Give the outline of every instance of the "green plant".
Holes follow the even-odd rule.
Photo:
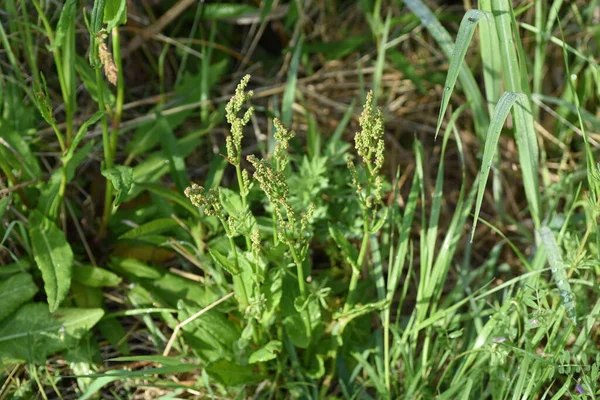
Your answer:
[[[595,164],[598,142],[598,64],[592,55],[600,40],[595,27],[597,2],[519,2],[484,0],[460,17],[453,8],[430,9],[420,0],[309,3],[297,1],[227,2],[145,2],[141,8],[122,0],[48,2],[5,0],[0,16],[0,398],[130,398],[165,397],[240,398],[421,398],[425,399],[596,398],[599,394],[598,312],[600,167]],[[437,117],[428,111],[439,95],[442,103]],[[264,44],[282,43],[281,54]]]

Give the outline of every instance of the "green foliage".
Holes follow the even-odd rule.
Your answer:
[[[113,398],[162,397],[408,399],[599,398],[600,354],[596,345],[600,235],[600,166],[596,164],[598,142],[598,65],[592,54],[600,40],[593,28],[596,4],[539,1],[522,5],[505,0],[480,0],[479,8],[457,16],[454,9],[433,12],[422,0],[339,2],[191,2],[163,1],[128,10],[126,0],[43,2],[4,0],[0,32],[0,265],[0,321],[1,398]],[[431,114],[439,95],[439,114]]]

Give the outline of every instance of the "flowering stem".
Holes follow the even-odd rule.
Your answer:
[[[247,194],[246,189],[242,175],[242,170],[240,165],[241,157],[241,151],[238,155],[238,160],[235,166],[236,168],[236,172],[240,193],[242,204],[243,213],[246,214],[248,210],[247,199]],[[250,239],[248,235],[244,235],[246,244],[246,249],[249,250],[251,249],[251,243]],[[246,216],[244,214],[244,219]]]
[[[368,246],[369,232],[365,209],[363,212],[365,219],[365,224],[363,233],[363,237],[359,254],[356,264],[358,268],[352,268],[352,273],[347,300],[344,306],[343,312],[345,313],[349,311],[355,302],[355,294],[358,281],[360,274],[360,270],[364,262]]]

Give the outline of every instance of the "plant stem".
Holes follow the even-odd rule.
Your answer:
[[[368,220],[366,211],[366,207],[363,212],[364,227],[363,236],[360,252],[356,264],[357,268],[352,267],[352,274],[350,283],[349,288],[347,300],[343,310],[344,313],[348,312],[355,302],[355,295],[356,289],[360,275],[360,270],[362,267],[367,252],[369,235]]]
[[[112,192],[113,190],[112,185],[107,178],[106,183],[104,206],[103,215],[99,235],[102,238],[106,233],[108,224],[112,210]],[[112,167],[113,163],[113,155],[111,149],[111,140],[108,129],[108,125],[105,115],[102,119],[102,135],[104,155],[104,169],[108,169]],[[103,96],[104,84],[102,70],[98,68],[96,70],[96,80],[98,91],[98,103],[100,111],[105,112],[106,110]]]
[[[242,170],[240,165],[241,159],[241,149],[239,154],[238,152],[238,158],[237,162],[235,166],[236,168],[236,172],[242,204],[242,209],[244,213],[248,212],[247,198],[247,194],[243,182],[242,174]],[[251,243],[250,239],[248,235],[244,235],[246,244],[246,249],[249,251],[251,248]]]
[[[117,91],[115,112],[112,120],[111,143],[111,151],[113,155],[116,154],[119,132],[119,128],[121,120],[124,101],[124,84],[122,62],[120,40],[119,30],[115,27],[112,31],[113,49],[113,57],[117,70]]]
[[[306,287],[303,268],[302,262],[301,262],[293,245],[288,244],[292,257],[297,268],[298,283],[301,296],[303,301],[306,301],[307,298],[306,293]],[[307,334],[309,341],[312,336],[312,326],[308,304],[304,310],[305,316],[307,323]]]

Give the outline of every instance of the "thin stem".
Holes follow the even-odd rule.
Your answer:
[[[303,301],[306,301],[307,298],[306,293],[306,287],[303,268],[302,262],[301,262],[293,245],[292,244],[288,244],[292,257],[297,268],[298,283],[301,296]],[[304,312],[307,323],[307,334],[309,341],[312,336],[312,324],[308,305],[304,308]]]
[[[113,190],[112,185],[107,179],[106,183],[104,209],[101,226],[99,234],[102,238],[106,233],[108,224],[112,210],[112,192]],[[104,168],[107,169],[111,168],[113,164],[113,155],[111,149],[111,144],[106,117],[102,117],[102,135],[104,155]],[[104,83],[101,69],[97,68],[96,71],[96,81],[98,89],[98,103],[100,111],[105,112],[105,106],[103,94],[104,87]]]
[[[241,150],[238,154],[238,160],[235,166],[236,168],[236,173],[239,187],[240,195],[242,202],[242,209],[245,214],[248,211],[247,200],[247,195],[245,187],[243,183],[242,170],[240,164],[241,154]],[[246,249],[249,250],[251,249],[251,243],[250,239],[248,235],[245,235]]]
[[[364,262],[368,247],[368,241],[370,232],[368,226],[367,209],[366,211],[366,207],[363,211],[364,228],[363,235],[360,252],[357,260],[356,264],[358,268],[352,268],[352,273],[347,300],[343,310],[344,313],[349,311],[355,302],[355,294],[358,281],[360,274],[360,270]]]
[[[111,151],[113,155],[116,154],[119,132],[119,128],[122,116],[124,100],[124,83],[122,63],[120,40],[120,37],[118,28],[113,28],[112,32],[113,48],[113,57],[117,70],[117,91],[115,112],[113,117],[111,139]]]

